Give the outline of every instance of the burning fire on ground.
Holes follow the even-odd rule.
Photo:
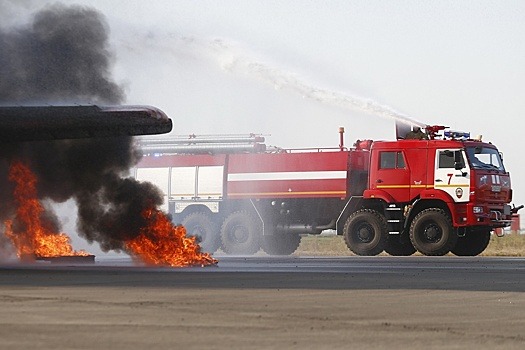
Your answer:
[[[196,241],[195,237],[186,237],[186,229],[182,226],[174,226],[168,217],[161,211],[154,209],[149,209],[143,212],[143,217],[147,220],[147,225],[141,229],[140,235],[131,240],[126,242],[127,249],[132,253],[133,257],[151,265],[187,266],[192,265],[199,265],[204,266],[218,263],[216,259],[212,258],[210,254],[200,252],[200,247]]]
[[[55,233],[43,223],[41,217],[45,210],[38,199],[36,185],[38,180],[28,166],[21,162],[15,162],[10,166],[9,179],[15,183],[14,193],[15,201],[18,205],[16,212],[16,220],[5,220],[5,234],[11,241],[15,247],[19,258],[26,259],[72,256],[89,256],[88,252],[73,250],[69,237],[63,233]],[[186,237],[186,231],[184,227],[174,225],[164,213],[155,209],[149,209],[142,212],[147,224],[141,228],[138,236],[124,243],[125,247],[135,260],[151,265],[184,266],[204,266],[218,263],[210,254],[200,252],[200,247],[194,237]],[[14,229],[15,223],[21,228]]]
[[[10,166],[9,176],[9,180],[15,182],[14,196],[18,206],[16,213],[17,222],[22,226],[20,232],[15,232],[13,226],[14,220],[5,220],[5,235],[10,238],[17,251],[18,257],[25,260],[43,257],[76,256],[88,256],[89,254],[84,251],[74,251],[71,245],[69,237],[62,233],[57,233],[53,232],[43,224],[41,219],[44,209],[37,197],[37,192],[36,187],[37,181],[36,177],[27,166],[20,162],[15,162]]]

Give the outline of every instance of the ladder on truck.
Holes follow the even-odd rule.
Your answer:
[[[204,154],[227,153],[261,153],[271,149],[264,144],[265,138],[263,135],[250,133],[251,134],[234,134],[212,135],[178,135],[160,138],[156,137],[145,137],[137,138],[137,145],[142,151],[144,155],[188,154]]]

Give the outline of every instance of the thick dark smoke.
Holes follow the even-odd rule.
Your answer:
[[[67,7],[56,5],[36,14],[29,28],[14,29],[1,35],[0,72],[0,96],[4,102],[55,102],[66,101],[70,102],[113,103],[123,102],[124,95],[119,86],[110,80],[110,56],[107,43],[108,39],[107,25],[101,15],[94,10],[80,7]]]
[[[148,206],[161,204],[162,197],[156,188],[147,183],[141,183],[129,178],[123,178],[139,158],[130,137],[3,144],[0,156],[0,217],[2,221],[14,214],[14,207],[12,195],[13,184],[8,181],[7,172],[12,159],[26,161],[37,175],[39,196],[59,203],[74,197],[78,207],[78,232],[90,242],[97,241],[103,250],[122,249],[123,240],[136,236],[142,224],[141,212]],[[120,86],[110,79],[111,57],[108,42],[108,27],[103,16],[94,9],[76,6],[53,5],[35,14],[30,24],[23,28],[12,28],[0,32],[0,104],[62,104],[66,103],[89,104],[118,104],[123,102],[124,94]],[[59,225],[55,216],[47,212],[46,217],[58,231]]]

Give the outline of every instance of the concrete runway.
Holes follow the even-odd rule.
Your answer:
[[[340,349],[357,348],[385,349],[410,348],[447,348],[524,349],[525,342],[525,259],[481,257],[468,258],[452,257],[347,257],[333,258],[297,257],[219,257],[219,266],[179,269],[133,266],[128,259],[102,259],[93,265],[64,266],[42,263],[30,265],[6,264],[0,266],[0,349],[61,349],[122,348],[131,349],[254,348]]]

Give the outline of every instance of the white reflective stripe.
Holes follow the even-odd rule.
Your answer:
[[[492,183],[497,185],[500,184],[500,176],[498,175],[492,175]]]
[[[346,179],[347,171],[308,171],[306,172],[272,172],[250,173],[238,173],[228,174],[228,181],[253,181],[276,180],[303,180],[326,179]]]

